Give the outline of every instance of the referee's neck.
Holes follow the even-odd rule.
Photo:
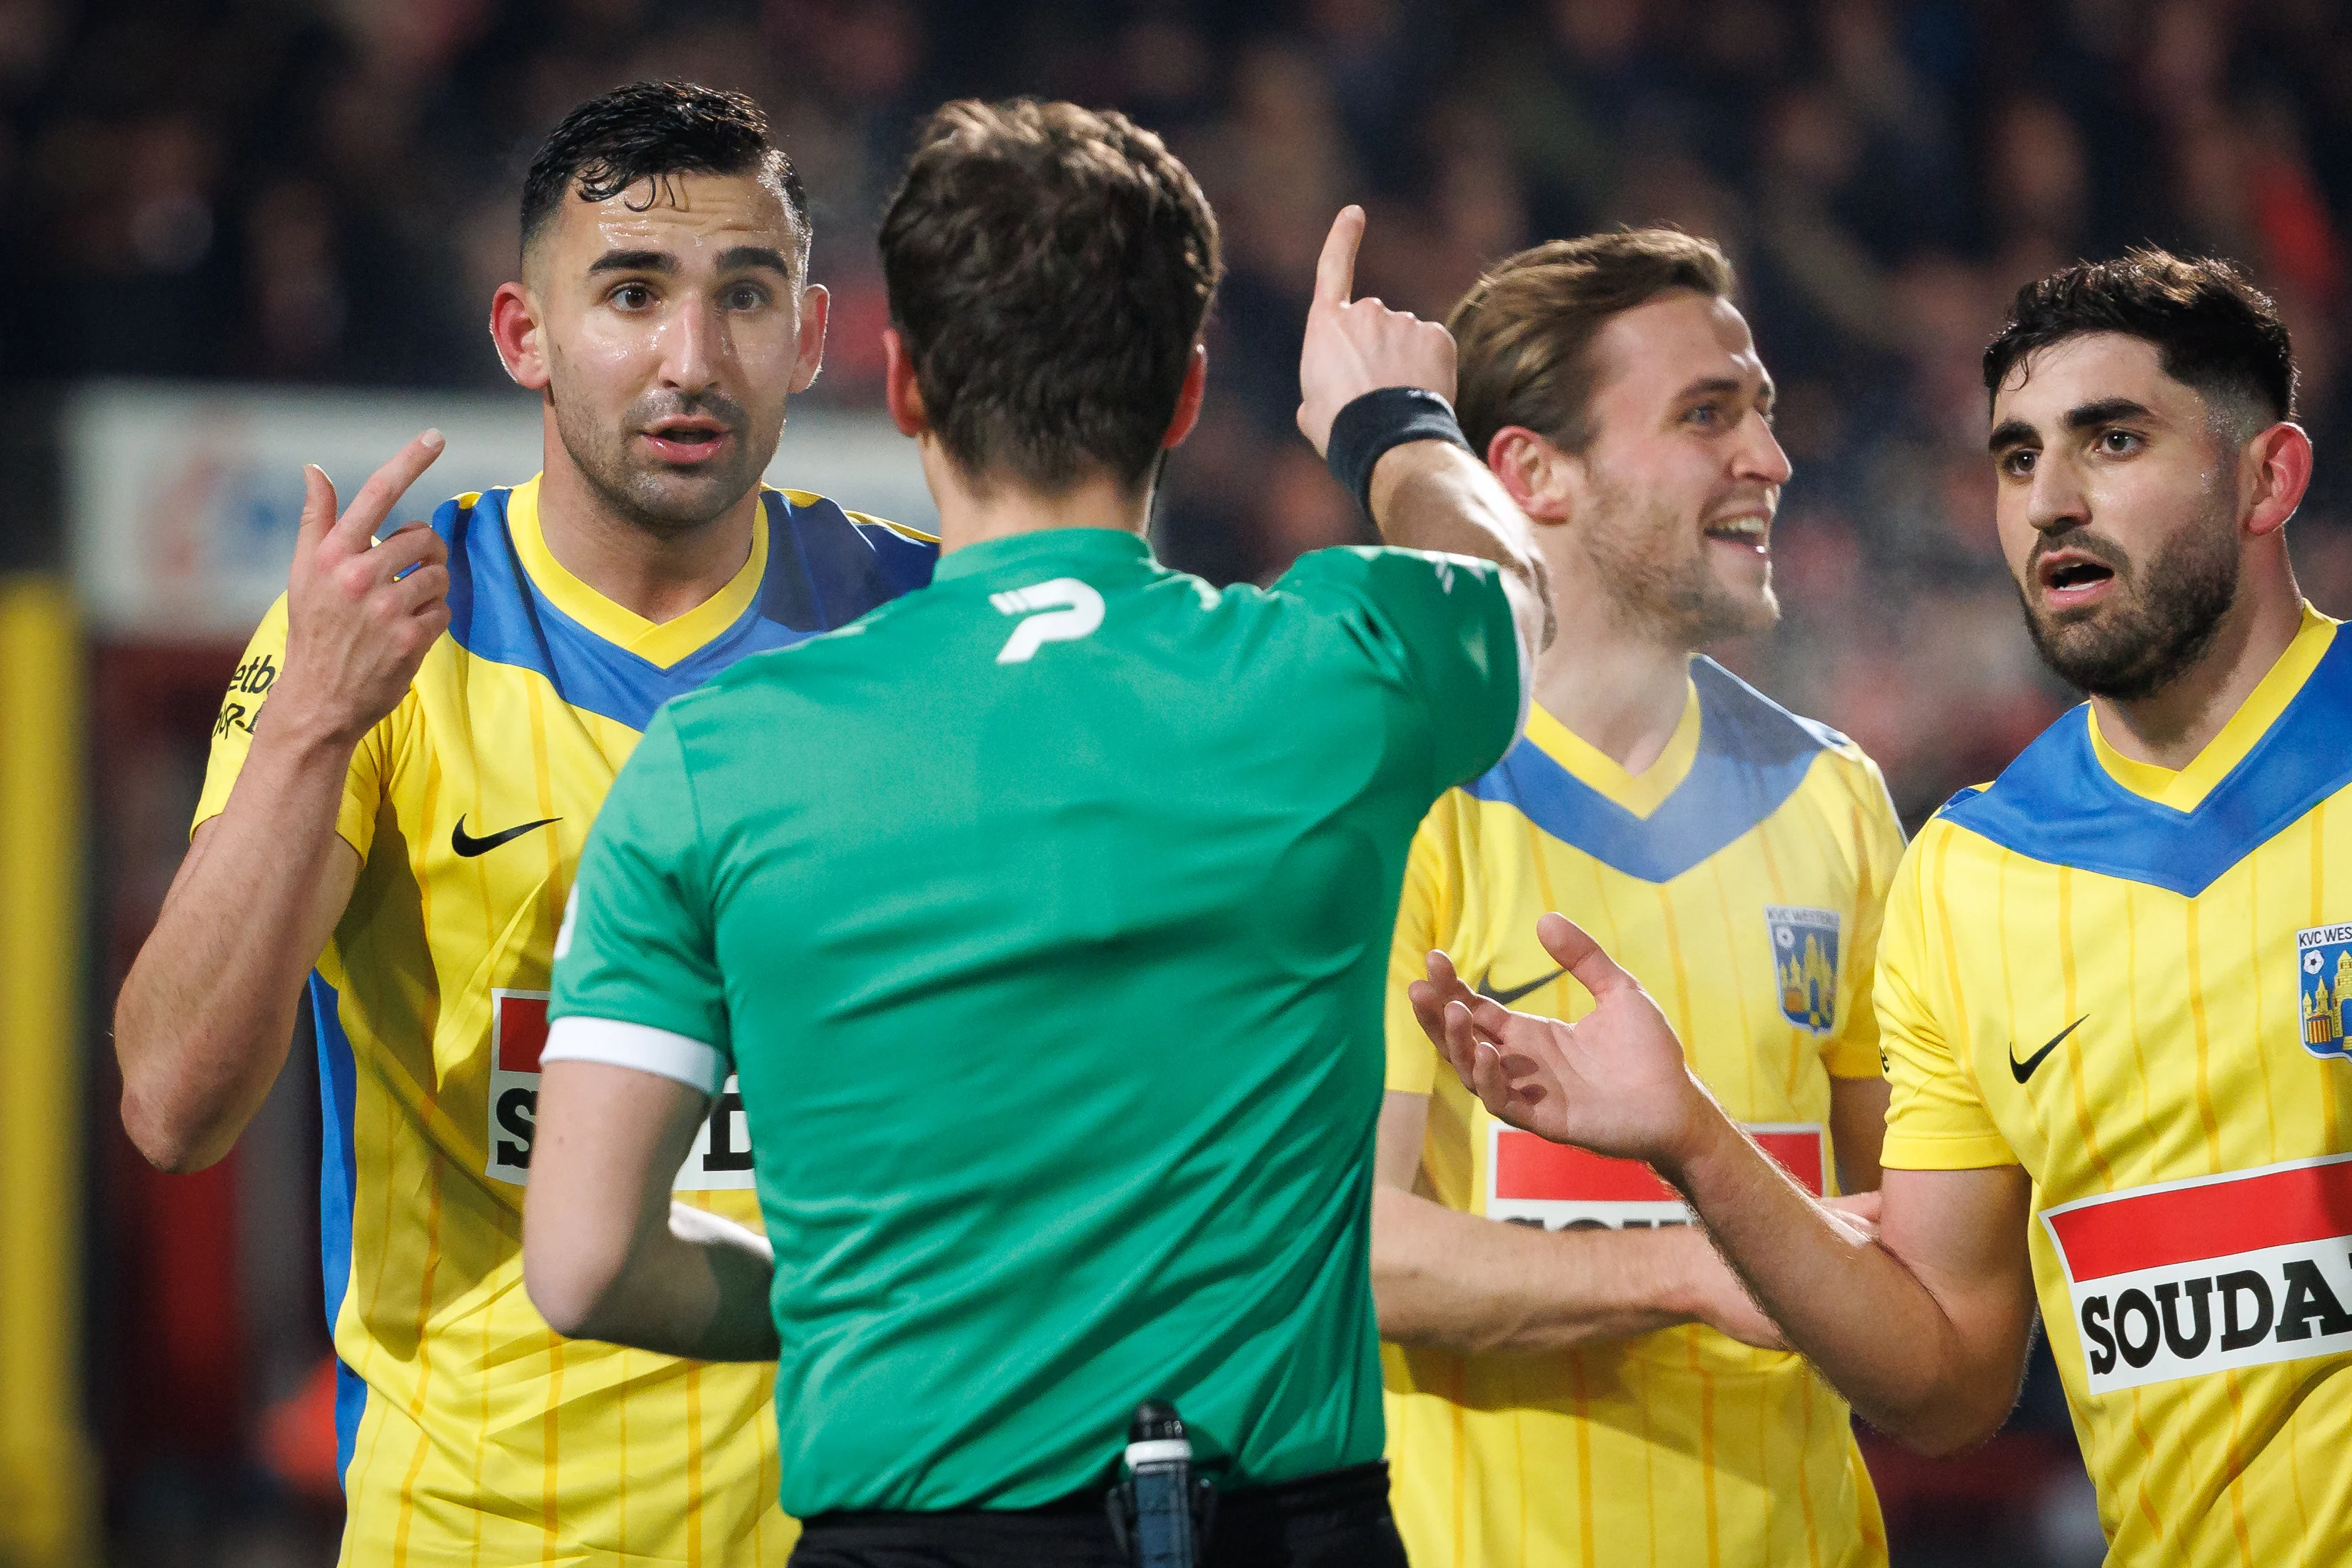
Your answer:
[[[1151,492],[1150,485],[1126,487],[1110,475],[1097,473],[1058,491],[1040,490],[997,471],[974,478],[957,468],[931,439],[921,442],[926,479],[939,510],[941,553],[987,541],[1059,529],[1109,529],[1141,534],[1148,524]]]

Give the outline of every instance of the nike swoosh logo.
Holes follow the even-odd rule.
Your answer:
[[[1507,1006],[1567,973],[1568,970],[1564,966],[1531,983],[1499,992],[1490,989],[1491,971],[1478,982],[1474,989],[1478,995]]]
[[[2013,1042],[2010,1051],[2010,1063],[2015,1081],[2020,1085],[2024,1085],[2042,1062],[2088,1017],[2084,1015],[2064,1028],[2022,1062],[2015,1058]]]
[[[478,857],[535,829],[561,821],[562,817],[551,817],[526,823],[481,837],[470,837],[464,828],[464,815],[452,829],[452,848],[461,858]]]

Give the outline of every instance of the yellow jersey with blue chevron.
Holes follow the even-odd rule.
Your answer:
[[[2352,904],[2352,641],[2306,605],[2302,630],[2205,750],[2177,773],[2124,757],[2105,740],[2087,704],[2057,721],[1990,784],[1956,795],[1920,832],[1891,893],[1876,996],[1893,1092],[1885,1163],[1929,1171],[2021,1164],[2032,1183],[2028,1241],[2038,1299],[2111,1545],[2109,1562],[2231,1568],[2352,1563],[2352,1062],[2344,1061]]]
[[[1573,1020],[1591,1000],[1536,942],[1534,924],[1549,910],[1575,918],[1650,989],[1677,1027],[1696,1073],[1771,1154],[1814,1193],[1836,1190],[1828,1127],[1832,1077],[1875,1078],[1879,1066],[1869,987],[1882,900],[1902,849],[1902,832],[1877,767],[1843,736],[1789,712],[1705,658],[1694,659],[1682,721],[1657,762],[1634,776],[1537,707],[1518,744],[1488,773],[1440,799],[1419,832],[1410,860],[1391,963],[1388,1089],[1433,1096],[1417,1191],[1455,1210],[1553,1230],[1689,1224],[1689,1209],[1648,1167],[1557,1146],[1496,1121],[1438,1061],[1402,994],[1433,947],[1446,951],[1476,990],[1526,1011]],[[1630,1564],[1861,1568],[1887,1561],[1881,1514],[1843,1401],[1794,1354],[1755,1350],[1692,1324],[1547,1355],[1466,1354],[1433,1347],[1383,1346],[1394,1511],[1417,1568],[1558,1568]]]
[[[689,613],[657,626],[602,597],[558,563],[541,535],[535,480],[444,503],[431,524],[449,543],[451,619],[398,706],[358,746],[345,783],[337,831],[362,858],[356,889],[310,984],[325,1126],[320,1194],[327,1310],[338,1366],[338,1467],[349,1503],[341,1561],[430,1568],[486,1564],[777,1564],[787,1557],[796,1528],[776,1510],[776,1440],[767,1366],[700,1364],[554,1335],[522,1289],[520,1237],[553,944],[579,854],[612,780],[659,706],[748,655],[800,642],[929,580],[936,542],[803,492],[764,490],[749,561],[721,591]],[[197,824],[224,809],[286,655],[284,600],[263,619],[220,714]],[[677,1181],[679,1197],[756,1227],[759,1216],[740,1098],[723,1093]]]

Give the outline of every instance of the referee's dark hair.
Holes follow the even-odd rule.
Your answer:
[[[2230,262],[2218,258],[2184,259],[2158,247],[2140,247],[2116,259],[2076,264],[2022,286],[2014,298],[2009,320],[1984,353],[1983,376],[1989,396],[1995,396],[2018,366],[2040,350],[2079,334],[2110,332],[2142,339],[2158,348],[2162,372],[2201,395],[2218,431],[2238,445],[2271,426],[2294,417],[2296,382],[2290,336],[2273,301]]]
[[[520,206],[521,242],[526,254],[568,194],[587,204],[600,203],[645,184],[644,207],[659,198],[665,177],[679,174],[761,174],[772,181],[793,218],[797,237],[796,271],[805,274],[811,228],[804,188],[789,158],[773,142],[768,120],[755,101],[742,94],[681,81],[637,81],[583,102],[568,113],[537,152],[525,176]]]
[[[1001,474],[1031,489],[1056,495],[1104,469],[1130,489],[1145,481],[1160,453],[1222,271],[1217,222],[1195,179],[1158,137],[1115,112],[1027,100],[993,105],[962,100],[932,114],[882,222],[879,242],[891,319],[908,352],[928,420],[952,462],[976,480]]]

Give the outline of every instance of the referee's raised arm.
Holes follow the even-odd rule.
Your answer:
[[[1367,226],[1363,208],[1350,205],[1337,215],[1320,256],[1302,348],[1298,426],[1392,546],[1488,559],[1503,569],[1527,668],[1553,634],[1549,595],[1526,520],[1495,476],[1464,439],[1450,406],[1455,385],[1455,344],[1444,327],[1389,308],[1376,298],[1351,299],[1355,260]]]

